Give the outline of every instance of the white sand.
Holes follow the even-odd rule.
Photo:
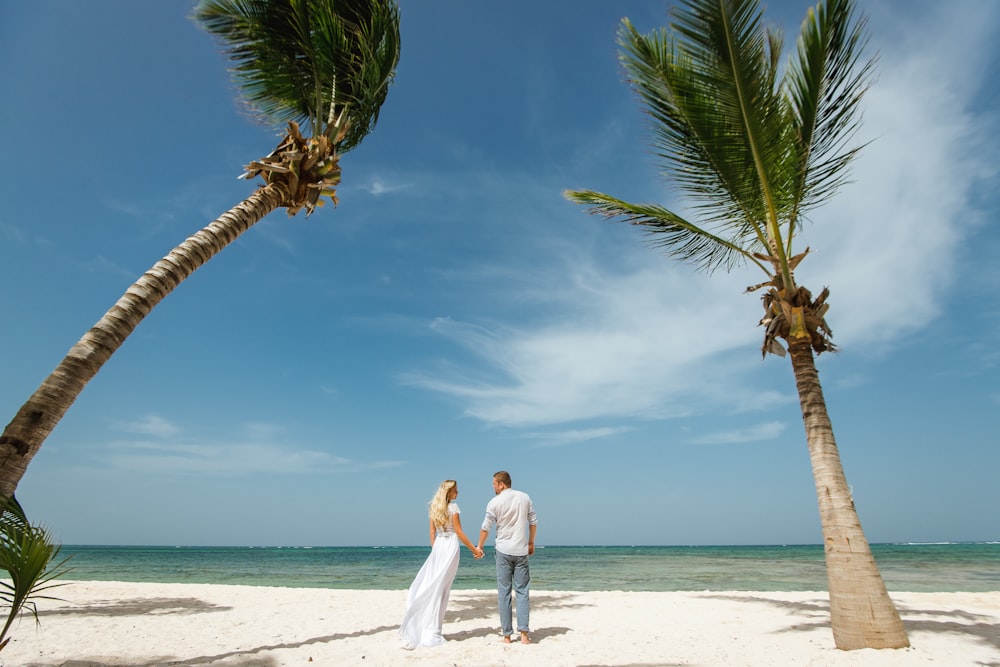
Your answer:
[[[404,651],[396,638],[406,591],[366,591],[209,585],[73,582],[52,592],[64,600],[39,602],[40,627],[28,615],[11,628],[12,641],[0,654],[0,663],[6,667],[138,665],[367,666],[510,666],[543,667],[598,665],[645,667],[665,665],[776,665],[953,666],[1000,665],[1000,593],[893,593],[913,645],[910,649],[839,651],[833,647],[826,593],[718,592],[532,592],[532,646],[500,644],[494,591],[454,591],[444,627],[445,646]]]

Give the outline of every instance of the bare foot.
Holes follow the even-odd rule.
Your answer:
[[[520,642],[523,644],[529,644],[530,642],[529,636],[527,632],[522,631],[520,634]]]
[[[507,644],[511,644],[511,640],[510,636],[504,636],[502,639],[503,643]]]

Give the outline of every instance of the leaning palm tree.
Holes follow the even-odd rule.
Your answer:
[[[336,187],[340,181],[339,155],[357,146],[373,129],[393,78],[399,55],[399,13],[395,0],[205,0],[195,8],[195,19],[227,45],[236,77],[250,106],[266,121],[288,129],[273,152],[247,166],[244,178],[262,177],[264,184],[239,204],[176,247],[135,282],[105,315],[79,340],[14,417],[0,436],[0,496],[11,496],[33,456],[87,384],[148,313],[181,282],[274,209],[284,207],[292,216],[304,207],[309,215],[327,196],[336,204]],[[306,124],[308,136],[302,135],[301,126]]]
[[[809,251],[795,252],[792,247],[807,212],[830,198],[846,178],[846,167],[860,148],[847,145],[858,125],[859,101],[870,83],[875,60],[860,57],[867,43],[866,19],[855,14],[852,0],[823,0],[807,14],[795,53],[783,70],[779,65],[782,33],[765,27],[757,0],[681,0],[670,27],[642,36],[625,18],[619,34],[622,63],[650,118],[655,147],[670,177],[692,199],[692,215],[686,217],[657,204],[636,205],[590,190],[567,191],[566,196],[606,219],[626,221],[645,228],[653,246],[708,271],[748,263],[760,269],[767,279],[747,291],[763,290],[764,353],[791,357],[817,492],[825,547],[832,626],[836,646],[840,649],[906,647],[910,643],[865,538],[842,467],[813,356],[834,349],[826,321],[828,289],[815,296],[795,282],[794,271]]]

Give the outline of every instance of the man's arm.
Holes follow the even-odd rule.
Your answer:
[[[478,545],[481,550],[488,536],[490,531],[496,522],[496,518],[492,510],[492,500],[487,506],[485,516],[482,525]]]
[[[532,502],[529,496],[528,501],[527,515],[526,517],[529,524],[529,536],[528,551],[529,555],[534,555],[534,546],[536,531],[537,517]]]

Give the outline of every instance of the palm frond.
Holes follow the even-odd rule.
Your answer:
[[[781,32],[765,26],[759,0],[678,0],[669,28],[642,35],[624,18],[618,36],[622,64],[650,119],[654,146],[669,182],[691,201],[691,224],[663,209],[631,205],[587,190],[568,197],[608,218],[618,217],[648,228],[672,256],[696,263],[700,268],[731,267],[741,257],[752,258],[760,266],[768,265],[784,288],[794,288],[792,242],[804,211],[828,198],[845,179],[846,166],[860,149],[846,145],[857,124],[854,116],[874,63],[856,68],[865,42],[864,23],[853,19],[853,0],[823,0],[810,14],[799,41],[798,57],[782,77],[780,63],[783,40]]]
[[[757,1],[749,0],[732,0],[708,3],[688,0],[675,14],[674,28],[694,63],[692,80],[697,83],[697,93],[687,114],[708,150],[715,158],[716,169],[723,173],[735,198],[742,200],[744,209],[751,210],[761,222],[773,215],[776,175],[772,173],[776,154],[781,152],[780,133],[782,114],[774,86],[782,41],[779,34],[766,29]]]
[[[15,496],[6,497],[0,496],[0,526],[7,526],[15,528],[23,529],[28,526],[28,520],[22,507]]]
[[[739,245],[715,235],[661,206],[653,204],[632,204],[607,195],[589,190],[567,190],[563,194],[570,201],[587,206],[588,212],[613,221],[621,221],[644,228],[649,236],[651,246],[664,250],[667,254],[692,263],[702,269],[710,271],[722,265],[728,270],[748,260],[768,271],[758,259]]]
[[[356,146],[374,127],[398,63],[400,41],[398,8],[393,0],[203,0],[195,10],[194,18],[225,44],[227,53],[234,64],[233,71],[247,102],[265,121],[282,127],[290,121],[309,126],[313,135],[324,134],[331,140],[343,134],[336,148],[342,153]]]
[[[775,90],[780,52],[780,34],[764,29],[756,3],[743,0],[706,6],[689,0],[676,12],[671,34],[662,29],[643,36],[625,19],[619,34],[623,64],[651,119],[655,145],[670,178],[692,201],[692,206],[706,226],[724,226],[726,237],[741,245],[769,251],[767,224],[783,206],[783,190],[772,185],[779,175],[772,173],[782,151],[783,111]]]
[[[847,147],[860,122],[859,104],[870,84],[876,61],[875,56],[861,64],[862,53],[867,45],[866,19],[856,17],[852,0],[826,0],[810,10],[803,24],[798,41],[797,58],[791,61],[785,83],[796,133],[797,198],[800,203],[798,214],[825,202],[845,181],[849,175],[847,167],[863,146]]]
[[[58,557],[61,547],[55,543],[46,529],[29,523],[22,509],[15,498],[0,498],[0,570],[5,571],[11,581],[0,581],[0,602],[10,610],[0,632],[0,649],[8,642],[6,635],[14,620],[25,610],[29,610],[38,622],[35,600],[52,598],[40,593],[62,584],[54,583],[55,579],[69,572],[67,565],[68,558],[55,562]]]

